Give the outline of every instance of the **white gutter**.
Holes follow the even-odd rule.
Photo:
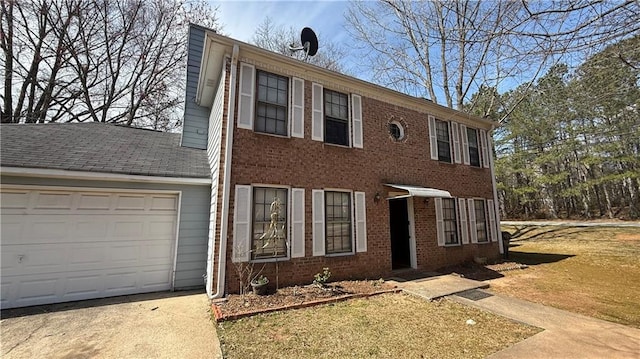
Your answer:
[[[235,109],[237,66],[239,50],[238,44],[234,45],[231,60],[231,69],[229,91],[229,98],[227,118],[225,153],[225,159],[223,189],[220,232],[220,238],[218,267],[216,293],[210,295],[210,299],[221,298],[224,294],[224,284],[226,280],[226,250],[228,235],[228,225],[231,179],[232,152]],[[214,260],[212,262],[211,273],[213,273]]]
[[[210,184],[212,181],[210,177],[206,178],[174,177],[154,176],[136,175],[112,173],[100,172],[89,172],[68,170],[32,168],[14,167],[6,167],[2,166],[0,169],[0,174],[7,176],[40,177],[53,178],[83,180],[92,180],[128,182],[148,183],[171,184],[201,185]]]
[[[499,250],[501,254],[504,254],[504,248],[500,228],[500,220],[499,205],[497,193],[496,178],[495,179],[494,160],[492,150],[492,134],[495,128],[493,124],[490,133],[489,131],[490,136],[487,138],[489,143],[490,159],[490,169],[492,181],[493,194],[494,200],[494,211],[496,218],[496,222],[497,238],[499,246]]]

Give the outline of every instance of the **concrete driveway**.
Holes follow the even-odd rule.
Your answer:
[[[168,292],[138,295],[16,309],[2,311],[1,328],[1,358],[217,358],[221,358],[220,348],[214,325],[210,318],[208,301],[205,293],[193,292]]]

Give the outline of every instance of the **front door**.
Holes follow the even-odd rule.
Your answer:
[[[411,268],[410,253],[410,239],[407,200],[408,199],[404,198],[400,199],[389,200],[390,222],[390,232],[392,259],[392,269]]]

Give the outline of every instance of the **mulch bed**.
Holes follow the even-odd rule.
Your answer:
[[[367,280],[363,281],[341,281],[328,283],[324,289],[314,284],[281,288],[262,297],[251,293],[243,295],[231,294],[224,299],[213,304],[212,308],[216,321],[233,320],[252,315],[290,309],[302,308],[322,304],[332,303],[349,299],[367,297],[380,294],[401,291],[395,286],[380,280],[372,281]]]

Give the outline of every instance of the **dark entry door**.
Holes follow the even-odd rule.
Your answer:
[[[410,255],[409,226],[407,206],[407,199],[397,199],[395,200],[389,200],[390,220],[390,231],[392,258],[392,269],[411,268]]]

